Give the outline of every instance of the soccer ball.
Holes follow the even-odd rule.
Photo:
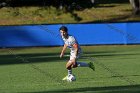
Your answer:
[[[76,81],[76,77],[75,76],[71,74],[72,75],[68,75],[67,80],[69,82]]]

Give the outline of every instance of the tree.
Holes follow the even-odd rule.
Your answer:
[[[0,4],[0,8],[5,7],[7,5],[5,4],[7,3],[3,2],[1,3]]]
[[[135,14],[136,15],[140,15],[140,0],[129,0],[131,5],[132,5],[134,15]]]
[[[94,4],[95,2],[95,0],[91,0],[91,3]]]

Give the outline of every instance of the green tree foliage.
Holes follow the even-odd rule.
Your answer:
[[[68,7],[66,8],[71,7],[75,5],[78,5],[82,7],[87,8],[93,6],[93,3],[97,3],[95,4],[102,3],[108,3],[106,4],[113,3],[124,3],[129,1],[127,0],[0,0],[0,3],[4,2],[8,5],[13,7],[22,6],[49,6],[47,7],[52,6],[57,7],[57,8],[62,6],[63,7]]]

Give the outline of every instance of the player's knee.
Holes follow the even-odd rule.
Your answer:
[[[69,69],[67,70],[71,69],[71,66],[67,66],[66,64],[66,69]]]
[[[77,67],[77,63],[75,62],[76,63],[72,65],[72,68],[76,68]]]
[[[72,69],[69,67],[71,67],[69,63],[66,64],[66,69]]]

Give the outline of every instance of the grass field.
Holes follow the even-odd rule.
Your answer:
[[[0,49],[0,93],[14,93],[18,92],[23,93],[75,93],[110,93],[136,93],[140,92],[140,45],[119,45],[115,46],[82,46],[84,54],[80,60],[78,61],[82,61],[89,62],[89,57],[95,58],[96,59],[95,64],[96,70],[94,71],[88,68],[79,68],[73,69],[73,72],[76,76],[76,81],[71,83],[62,81],[61,79],[67,74],[67,70],[65,68],[65,61],[69,59],[68,57],[65,57],[61,59],[59,58],[59,54],[61,50],[62,47],[44,47],[24,48]],[[66,54],[70,53],[66,50]]]

